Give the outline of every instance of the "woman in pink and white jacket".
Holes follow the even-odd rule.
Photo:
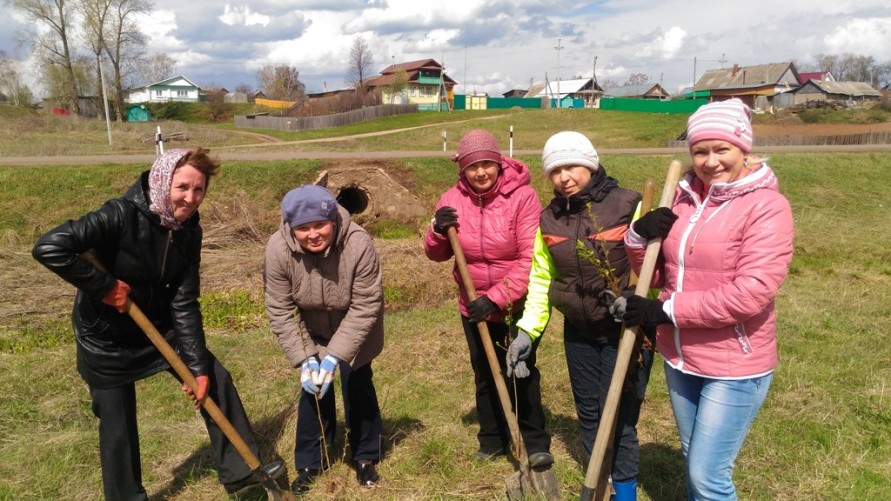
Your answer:
[[[672,208],[660,208],[635,221],[624,242],[635,271],[639,271],[648,239],[664,238],[653,286],[663,288],[657,300],[630,297],[623,318],[628,325],[657,324],[657,350],[663,356],[669,394],[686,461],[688,500],[732,500],[737,498],[732,476],[733,464],[750,427],[765,398],[777,363],[775,298],[788,270],[793,251],[793,221],[789,203],[779,191],[777,178],[765,160],[752,155],[751,110],[738,99],[704,105],[688,119],[687,134],[693,169],[680,183]]]

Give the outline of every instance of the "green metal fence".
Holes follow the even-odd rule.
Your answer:
[[[708,102],[706,99],[700,99],[669,101],[637,99],[611,98],[603,97],[600,102],[600,110],[607,110],[655,113],[678,114],[690,114],[696,111],[700,107]]]

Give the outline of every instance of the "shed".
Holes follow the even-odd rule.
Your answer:
[[[795,100],[796,104],[811,101],[863,101],[880,100],[882,96],[881,92],[875,89],[867,83],[863,82],[843,82],[815,80],[810,80],[795,92],[796,99]]]
[[[150,120],[151,116],[150,110],[141,104],[132,104],[127,106],[127,122],[147,122]]]

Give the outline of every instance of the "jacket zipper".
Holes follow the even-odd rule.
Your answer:
[[[164,275],[165,277],[167,259],[170,251],[170,246],[173,239],[173,234],[172,230],[167,230],[167,237],[161,265],[160,273],[159,278],[159,285],[164,286]],[[150,310],[153,305],[153,289],[150,289],[149,306]]]

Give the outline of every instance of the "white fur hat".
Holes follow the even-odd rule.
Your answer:
[[[597,171],[599,164],[599,155],[588,138],[576,131],[562,131],[551,136],[547,141],[543,149],[542,158],[542,164],[545,174],[549,175],[554,169],[565,166],[581,165],[586,167],[593,172]]]

